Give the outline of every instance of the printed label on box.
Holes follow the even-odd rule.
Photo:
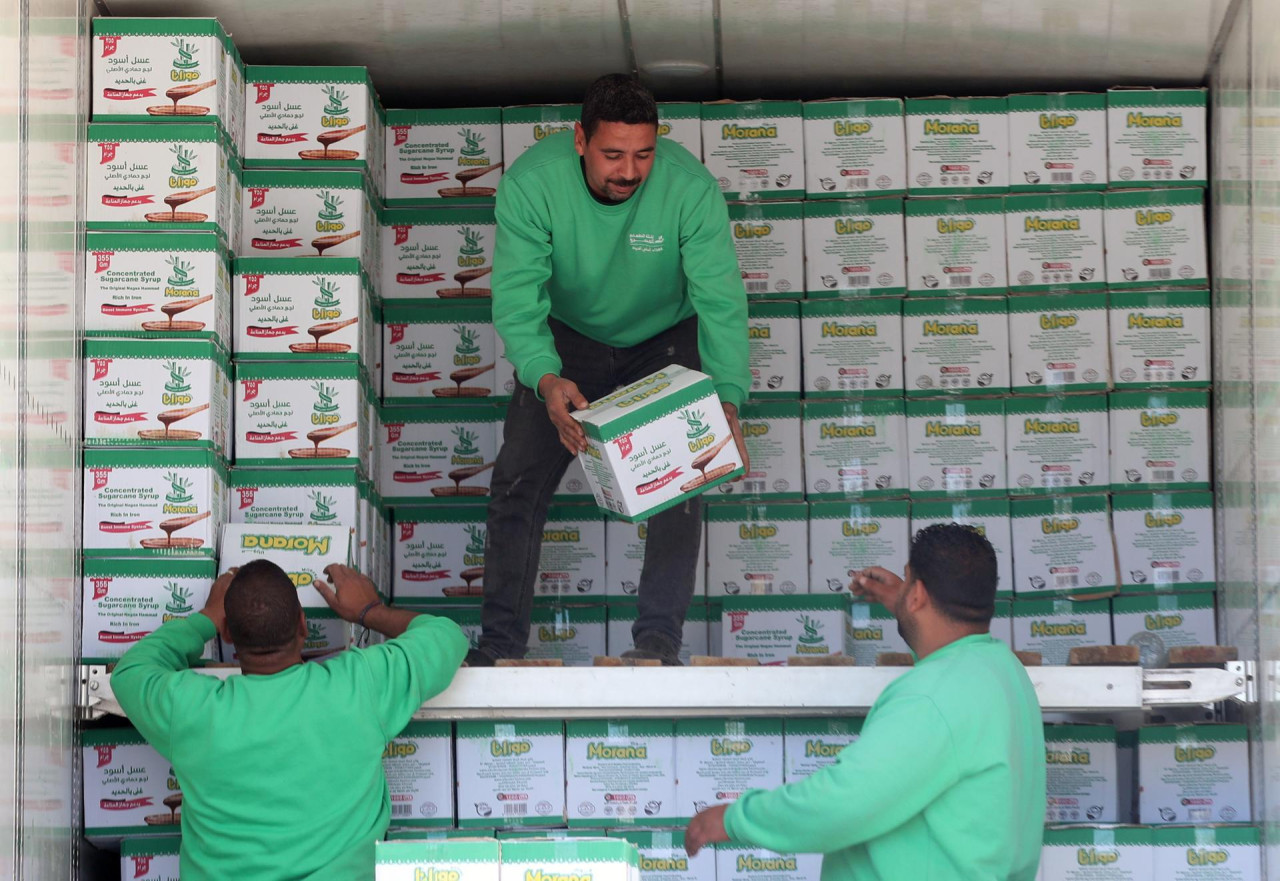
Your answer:
[[[804,389],[806,394],[847,394],[863,396],[901,396],[903,388],[902,348],[903,344],[902,302],[896,299],[871,299],[867,300],[812,300],[801,303],[801,334],[803,342]]]
[[[1007,99],[1003,97],[935,98],[909,99],[905,102],[908,176],[912,193],[918,195],[976,192],[1005,192],[1009,186],[1009,137]]]
[[[1107,389],[1110,372],[1107,338],[1108,311],[1106,293],[1014,297],[1009,300],[1009,330],[1012,391],[1016,394],[1040,394],[1048,392],[1102,391]]]
[[[1208,183],[1206,139],[1206,93],[1204,89],[1112,89],[1107,94],[1109,174],[1111,186],[1170,186],[1203,187]]]
[[[1107,118],[1105,94],[1064,92],[1009,95],[1010,191],[1041,190],[1103,189],[1107,181]]]
[[[804,203],[804,233],[806,262],[805,289],[809,298],[825,298],[847,296],[900,296],[906,293],[905,239],[902,200],[897,198]]]
[[[1004,202],[1002,198],[971,197],[946,199],[908,200],[905,207],[905,226],[909,269],[908,294],[918,296],[937,296],[943,294],[1003,294],[1007,284]]]
[[[720,101],[702,104],[702,139],[705,165],[717,180],[721,190],[727,199],[800,199],[804,193],[804,135],[800,102],[784,101]]]
[[[675,751],[674,723],[669,720],[593,721],[570,720],[566,725],[567,800],[570,826],[663,825],[676,817]]]
[[[758,504],[739,502],[735,503],[719,503],[707,507],[708,593],[712,596],[807,593],[808,505],[801,502]]]
[[[1004,298],[970,298],[959,299],[919,299],[905,301],[903,320],[906,386],[906,395],[969,394],[1006,393],[1010,386],[1007,302]]]
[[[451,725],[447,722],[411,722],[399,735],[390,741],[384,749],[382,762],[390,793],[392,823],[399,825],[422,826],[451,826],[453,822],[453,766]]]
[[[805,267],[805,228],[802,202],[767,204],[749,202],[729,204],[730,231],[734,242],[740,272],[748,298],[756,297],[798,295],[803,290]]]
[[[901,400],[885,400],[813,401],[804,402],[803,439],[806,497],[813,500],[844,498],[875,498],[906,494],[908,485],[905,406]]]
[[[1209,392],[1114,392],[1109,397],[1112,451],[1111,462],[1112,491],[1179,489],[1204,490],[1209,488]]]
[[[889,195],[906,193],[906,152],[902,100],[894,98],[874,99],[834,99],[805,102],[802,109],[805,150],[806,199],[814,199],[883,194]]]
[[[809,579],[810,592],[843,594],[848,591],[853,575],[869,567],[878,566],[895,570],[905,564],[910,544],[908,505],[907,501],[859,502],[833,502],[812,502],[810,514]]]
[[[1155,386],[1178,388],[1208,387],[1211,379],[1210,344],[1210,295],[1208,291],[1191,292],[1112,293],[1110,320],[1111,353],[1117,389],[1140,388]]]
[[[1044,397],[1040,398],[1013,398],[1006,401],[1006,436],[1010,495],[1057,495],[1095,491],[1105,488],[1108,480],[1109,450],[1107,400],[1105,395]]]
[[[1116,730],[1110,725],[1044,725],[1047,784],[1046,823],[1112,823],[1118,820],[1117,796],[1118,792]]]
[[[1105,600],[1079,602],[1066,599],[1015,599],[1012,606],[1014,650],[1040,652],[1045,666],[1062,666],[1067,664],[1070,651],[1074,647],[1110,645],[1112,640],[1109,602]]]
[[[797,396],[801,393],[801,329],[799,304],[794,302],[756,302],[748,303],[748,342],[749,362],[752,378],[750,393],[753,398]]]
[[[1148,726],[1139,729],[1139,821],[1153,825],[1179,823],[1248,822],[1252,820],[1249,775],[1249,739],[1246,725],[1209,723],[1205,724]]]
[[[1005,201],[1006,241],[1010,290],[1019,293],[1102,289],[1106,283],[1103,238],[1103,199],[1100,193],[1077,193],[1073,194],[1008,196]]]
[[[745,719],[680,719],[675,722],[676,754],[677,812],[683,818],[690,818],[700,811],[719,803],[734,801],[746,791],[757,788],[773,788],[782,784],[783,729],[781,720]]]
[[[907,401],[907,412],[910,491],[913,498],[936,498],[948,496],[997,496],[1006,494],[1005,419],[1003,400],[961,400],[952,401]]]
[[[555,826],[565,824],[565,777],[563,724],[557,721],[483,722],[460,721],[456,725],[456,748],[458,824],[461,828],[519,826]]]
[[[1011,506],[1015,595],[1022,596],[1041,594],[1100,593],[1112,590],[1116,587],[1115,563],[1107,496],[1063,496],[1050,499],[1036,500],[1014,499]]]

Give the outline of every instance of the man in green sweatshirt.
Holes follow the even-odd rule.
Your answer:
[[[374,878],[374,842],[384,837],[390,818],[389,794],[381,760],[386,744],[400,733],[424,700],[446,689],[464,656],[468,641],[456,624],[446,619],[385,607],[369,579],[341,565],[325,570],[333,586],[316,581],[316,589],[342,618],[391,637],[385,644],[346,651],[322,663],[302,663],[307,627],[294,584],[283,570],[266,560],[256,560],[218,579],[202,612],[164,624],[125,653],[113,672],[112,684],[117,700],[139,732],[171,764],[182,788],[180,871],[184,881],[231,879],[235,881],[349,881]],[[223,680],[189,670],[216,633],[235,644],[243,673]]]
[[[495,659],[523,657],[527,649],[540,546],[548,505],[573,456],[586,448],[585,435],[570,411],[674,363],[709,373],[746,462],[736,411],[749,387],[746,299],[731,238],[726,204],[712,175],[682,145],[658,136],[657,108],[652,96],[632,77],[615,73],[597,80],[588,90],[576,130],[550,136],[526,151],[504,176],[497,195],[497,229],[492,279],[493,321],[518,376],[492,478],[488,519],[481,638],[466,660],[470,666],[492,665]],[[696,498],[650,518],[630,655],[677,665],[684,619],[693,591],[702,528],[700,500]]]
[[[890,608],[918,661],[885,689],[868,714],[859,739],[843,750],[833,765],[772,791],[752,790],[731,805],[719,805],[699,813],[690,824],[685,841],[691,855],[707,844],[732,840],[786,853],[823,853],[822,881],[1034,881],[1038,872],[1046,801],[1045,756],[1041,713],[1029,676],[1011,651],[989,634],[997,581],[996,557],[987,539],[969,527],[943,523],[923,529],[914,537],[903,579],[878,567],[855,576],[853,591]]]

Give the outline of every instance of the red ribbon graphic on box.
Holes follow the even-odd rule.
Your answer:
[[[110,577],[90,577],[93,590],[92,599],[95,601],[107,597],[110,584],[113,579]]]
[[[256,137],[258,143],[269,145],[283,145],[304,142],[309,138],[305,133],[299,133],[283,135],[259,133]]]
[[[257,338],[273,338],[290,335],[295,335],[298,333],[297,326],[266,327],[250,326],[246,328],[246,336]]]
[[[100,521],[99,526],[99,531],[104,533],[113,534],[129,533],[134,532],[151,530],[151,521],[137,521],[125,523],[121,523],[109,521]]]
[[[406,173],[400,174],[400,182],[409,185],[420,185],[438,183],[443,182],[448,180],[448,174],[444,172],[427,174],[411,173]]]
[[[260,274],[243,274],[242,277],[244,279],[246,288],[245,293],[246,296],[256,294],[260,289],[262,280],[264,276]]]
[[[95,747],[97,755],[97,768],[101,768],[106,766],[112,762],[114,750],[114,745],[99,745]]]
[[[156,88],[128,89],[124,89],[104,88],[103,93],[103,97],[108,100],[134,100],[144,98],[152,98],[156,97]]]
[[[730,611],[729,613],[731,624],[731,633],[736,633],[744,628],[747,615],[747,611]]]
[[[106,411],[95,411],[94,416],[94,422],[99,424],[108,425],[120,425],[147,421],[147,413],[117,413]]]
[[[262,432],[250,431],[246,433],[245,439],[248,443],[263,444],[272,444],[287,441],[293,441],[297,440],[297,431],[275,432]]]
[[[437,480],[441,479],[441,473],[438,471],[418,473],[414,472],[398,471],[393,471],[393,481],[400,483],[419,483]]]
[[[398,146],[407,143],[411,128],[410,126],[391,126],[394,133],[394,139],[393,146]]]
[[[275,83],[256,83],[256,96],[255,103],[263,103],[271,98],[271,91]]]
[[[393,382],[403,384],[418,384],[428,382],[440,381],[442,377],[440,371],[429,371],[425,373],[413,373],[393,372],[392,377]]]
[[[287,249],[301,247],[302,243],[301,239],[289,239],[277,240],[260,238],[254,237],[251,242],[251,247],[256,250],[274,251]]]
[[[623,457],[629,456],[633,449],[633,444],[632,435],[629,433],[618,438],[614,441],[618,446],[619,455]]]
[[[426,582],[445,579],[450,577],[450,570],[437,570],[424,572],[409,570],[402,570],[402,577],[404,581],[419,582]]]
[[[261,380],[247,380],[240,380],[244,391],[244,401],[254,400],[258,396],[260,388]]]
[[[422,274],[406,273],[397,273],[396,280],[397,284],[410,285],[422,285],[446,281],[443,273]]]
[[[387,443],[393,443],[400,440],[404,423],[388,423],[383,425],[387,431]]]
[[[154,203],[154,195],[124,196],[103,195],[101,200],[103,205],[107,207],[131,207],[141,205],[148,205]]]
[[[681,476],[682,472],[681,468],[676,469],[637,487],[636,491],[638,495],[646,495],[661,489]]]
[[[109,358],[93,358],[92,361],[94,368],[93,380],[96,381],[104,378],[108,375],[109,367],[113,360]]]
[[[239,501],[239,510],[244,510],[253,506],[257,489],[257,487],[238,487]]]
[[[411,227],[403,225],[397,225],[393,227],[394,233],[394,244],[398,246],[404,244],[408,240]]]
[[[409,541],[414,537],[416,524],[411,522],[400,524],[400,541]]]
[[[142,631],[130,633],[119,633],[108,631],[98,631],[98,641],[109,644],[133,643],[140,640],[151,633],[151,631]]]
[[[142,878],[150,872],[151,856],[131,856],[134,867],[134,879]]]
[[[271,189],[266,187],[248,187],[251,197],[251,208],[261,207],[265,203],[266,195]]]
[[[109,57],[115,53],[118,47],[119,35],[98,36],[103,45],[102,57]]]
[[[155,311],[152,304],[119,305],[115,304],[102,304],[101,311],[103,315],[112,316],[130,316],[147,313],[151,313]]]
[[[100,164],[105,164],[115,159],[115,157],[121,142],[99,142],[98,145],[101,150]]]
[[[121,811],[132,810],[143,807],[152,807],[155,800],[151,797],[144,797],[133,799],[104,799],[100,800],[100,806],[102,810],[117,811]]]

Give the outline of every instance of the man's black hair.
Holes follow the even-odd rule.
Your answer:
[[[581,112],[581,123],[586,139],[590,140],[600,122],[615,122],[633,125],[644,124],[658,125],[657,105],[653,96],[633,75],[615,73],[605,75],[594,81],[588,88],[583,101]]]
[[[258,559],[241,566],[228,587],[224,604],[229,635],[239,654],[262,654],[285,648],[297,635],[300,607],[296,587],[283,569],[266,559]]]
[[[913,538],[909,555],[909,563],[912,576],[922,581],[935,606],[948,618],[966,624],[988,624],[994,614],[998,574],[997,562],[993,546],[982,533],[970,526],[953,523],[933,524],[918,531]]]

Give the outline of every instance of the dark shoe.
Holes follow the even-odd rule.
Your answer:
[[[682,666],[679,656],[681,645],[664,634],[656,632],[646,632],[635,638],[635,647],[622,653],[621,657],[629,659],[658,660],[665,666]]]
[[[469,650],[463,662],[463,666],[470,667],[495,667],[495,659],[494,659],[479,649],[474,648]]]

